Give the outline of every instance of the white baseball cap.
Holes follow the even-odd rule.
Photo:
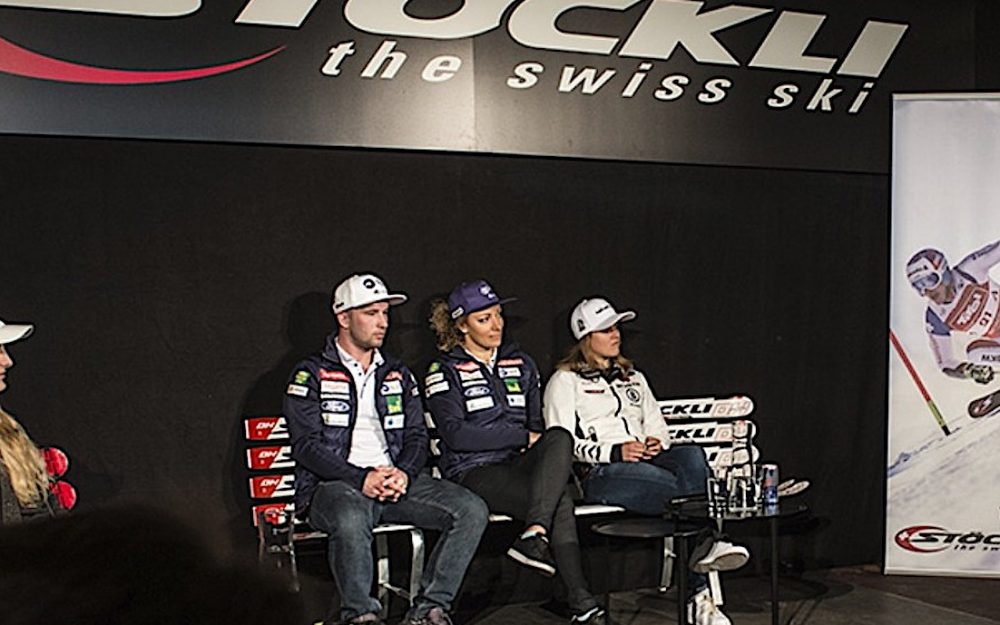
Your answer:
[[[355,274],[346,279],[337,286],[333,295],[333,311],[336,313],[378,302],[387,302],[391,305],[396,305],[407,301],[407,295],[399,293],[390,294],[385,284],[377,275],[370,274]]]
[[[0,345],[7,344],[27,337],[33,332],[34,326],[29,324],[6,324],[0,319]]]
[[[605,330],[620,322],[632,320],[636,317],[636,313],[632,311],[617,312],[607,299],[597,297],[589,299],[584,299],[578,303],[571,314],[571,330],[575,338],[579,340],[591,332]]]

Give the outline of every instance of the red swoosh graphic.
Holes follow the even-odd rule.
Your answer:
[[[61,82],[92,84],[112,84],[125,85],[165,83],[183,81],[213,76],[237,70],[262,61],[284,50],[286,46],[281,46],[256,56],[224,64],[206,67],[166,71],[148,71],[118,70],[85,65],[64,61],[33,52],[0,37],[0,72],[21,76]]]

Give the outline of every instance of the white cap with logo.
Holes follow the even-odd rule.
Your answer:
[[[574,309],[571,314],[571,330],[575,338],[579,340],[591,332],[605,330],[620,322],[632,320],[636,317],[636,313],[632,311],[626,311],[618,313],[606,299],[597,297],[589,299],[583,299]]]
[[[33,332],[34,326],[29,324],[6,324],[0,320],[0,345],[7,344],[27,337]]]
[[[355,274],[346,279],[337,286],[333,295],[333,311],[336,313],[378,302],[387,302],[391,305],[396,305],[407,301],[407,295],[399,293],[390,294],[384,282],[377,276],[373,274]]]

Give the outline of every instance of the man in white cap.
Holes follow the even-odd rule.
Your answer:
[[[372,530],[379,522],[404,523],[440,531],[441,535],[429,557],[417,598],[403,622],[407,625],[451,625],[449,611],[488,520],[488,510],[482,499],[453,482],[433,479],[426,467],[428,439],[419,389],[409,368],[381,350],[389,324],[389,307],[406,301],[406,294],[390,293],[381,279],[374,274],[353,274],[334,290],[332,307],[337,325],[322,351],[298,363],[286,389],[284,408],[296,463],[296,513],[329,535],[329,561],[341,598],[339,623],[378,623],[381,606],[370,594],[373,574],[371,551]]]

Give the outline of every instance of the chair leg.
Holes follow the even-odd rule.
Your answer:
[[[376,550],[377,588],[378,599],[382,607],[380,616],[383,620],[388,616],[390,592],[390,581],[389,558],[388,540],[385,534],[376,534],[375,538]]]
[[[718,606],[724,604],[724,599],[719,574],[719,572],[713,570],[707,574],[710,590],[714,603]]]
[[[662,551],[663,557],[659,589],[660,592],[665,592],[672,586],[673,578],[674,561],[676,557],[674,550],[674,540],[672,536],[665,536],[663,539]]]
[[[285,534],[286,543],[281,550],[287,553],[289,558],[289,566],[291,577],[291,588],[294,593],[299,593],[301,589],[298,573],[296,545],[294,539],[294,525],[290,518]]]
[[[299,579],[297,563],[297,557],[294,543],[290,542],[288,554],[289,554],[289,562],[292,581],[292,591],[296,593],[300,592],[301,588]]]
[[[609,625],[610,623],[611,602],[610,591],[606,585],[604,597],[605,620],[605,625]]]
[[[677,559],[676,564],[679,569],[677,579],[677,610],[678,608],[677,620],[678,624],[688,624],[689,618],[687,607],[687,565],[689,557],[687,538],[686,536],[679,536],[675,545],[677,549]]]
[[[611,608],[610,577],[608,572],[610,561],[611,545],[610,547],[611,538],[605,535],[602,541],[603,553],[603,560],[605,564],[603,568],[602,580],[604,585],[604,598],[605,620],[605,625],[609,625]]]
[[[415,528],[410,531],[410,535],[412,551],[408,598],[411,608],[419,592],[423,574],[425,551],[425,545],[423,533],[420,529]]]

